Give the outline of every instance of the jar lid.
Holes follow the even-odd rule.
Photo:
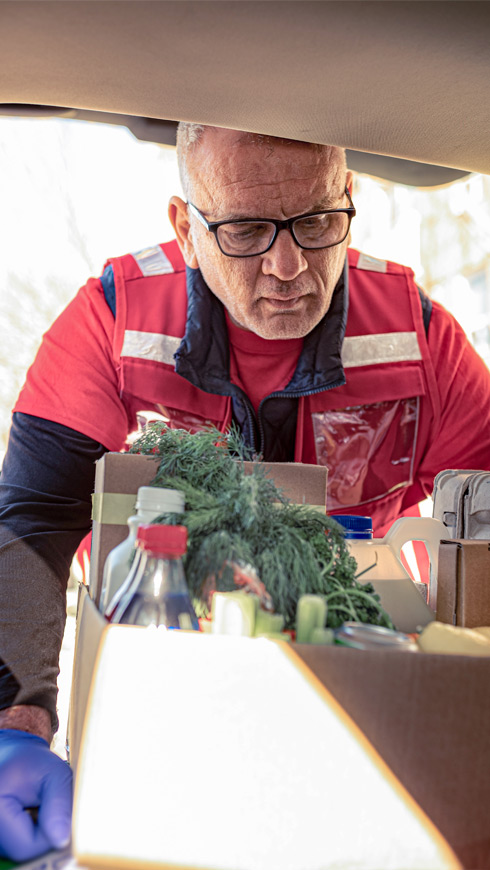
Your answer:
[[[146,551],[150,551],[158,554],[172,556],[180,556],[185,554],[187,547],[187,539],[188,535],[186,527],[181,525],[174,526],[161,524],[144,524],[139,526],[137,533],[137,544]]]
[[[372,517],[353,515],[331,515],[330,517],[344,527],[345,531],[345,537],[349,539],[357,538],[362,539],[369,539],[373,537]]]
[[[137,496],[136,505],[136,510],[156,510],[162,513],[167,512],[173,512],[182,513],[185,508],[185,497],[183,492],[175,489],[150,486],[139,487]]]

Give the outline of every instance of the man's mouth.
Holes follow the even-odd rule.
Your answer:
[[[303,295],[299,295],[295,294],[297,295],[286,297],[283,296],[279,297],[263,297],[267,303],[268,303],[274,308],[281,310],[286,310],[294,308],[300,301],[303,297]]]

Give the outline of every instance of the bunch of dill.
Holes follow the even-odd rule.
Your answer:
[[[390,619],[382,608],[371,584],[361,584],[355,579],[356,565],[345,544],[343,530],[334,520],[311,507],[292,503],[266,474],[264,464],[255,462],[249,474],[245,472],[244,461],[250,458],[236,429],[224,434],[211,427],[196,434],[164,427],[159,423],[149,423],[130,449],[131,453],[154,454],[160,456],[160,464],[152,485],[180,489],[185,495],[186,509],[183,515],[162,515],[157,521],[179,523],[187,526],[189,539],[185,567],[189,588],[195,600],[201,603],[200,612],[206,613],[204,590],[211,576],[220,591],[234,589],[233,563],[249,565],[255,569],[271,597],[276,611],[284,616],[286,628],[294,627],[297,600],[304,593],[323,595],[328,605],[327,626],[334,628],[349,620],[372,623],[392,627]]]

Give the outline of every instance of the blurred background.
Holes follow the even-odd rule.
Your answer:
[[[12,407],[45,330],[90,275],[100,276],[106,259],[172,238],[167,212],[167,200],[180,190],[174,149],[138,141],[124,128],[71,120],[0,118],[0,461],[6,447]],[[474,175],[439,189],[417,189],[357,174],[353,193],[357,214],[352,226],[352,244],[366,253],[412,266],[420,286],[454,313],[481,356],[490,364],[490,177]]]

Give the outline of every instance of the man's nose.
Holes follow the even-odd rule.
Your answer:
[[[283,281],[291,281],[304,271],[308,269],[308,264],[303,251],[296,243],[288,229],[280,230],[272,246],[266,253],[262,255],[262,270],[265,275],[273,275]]]

